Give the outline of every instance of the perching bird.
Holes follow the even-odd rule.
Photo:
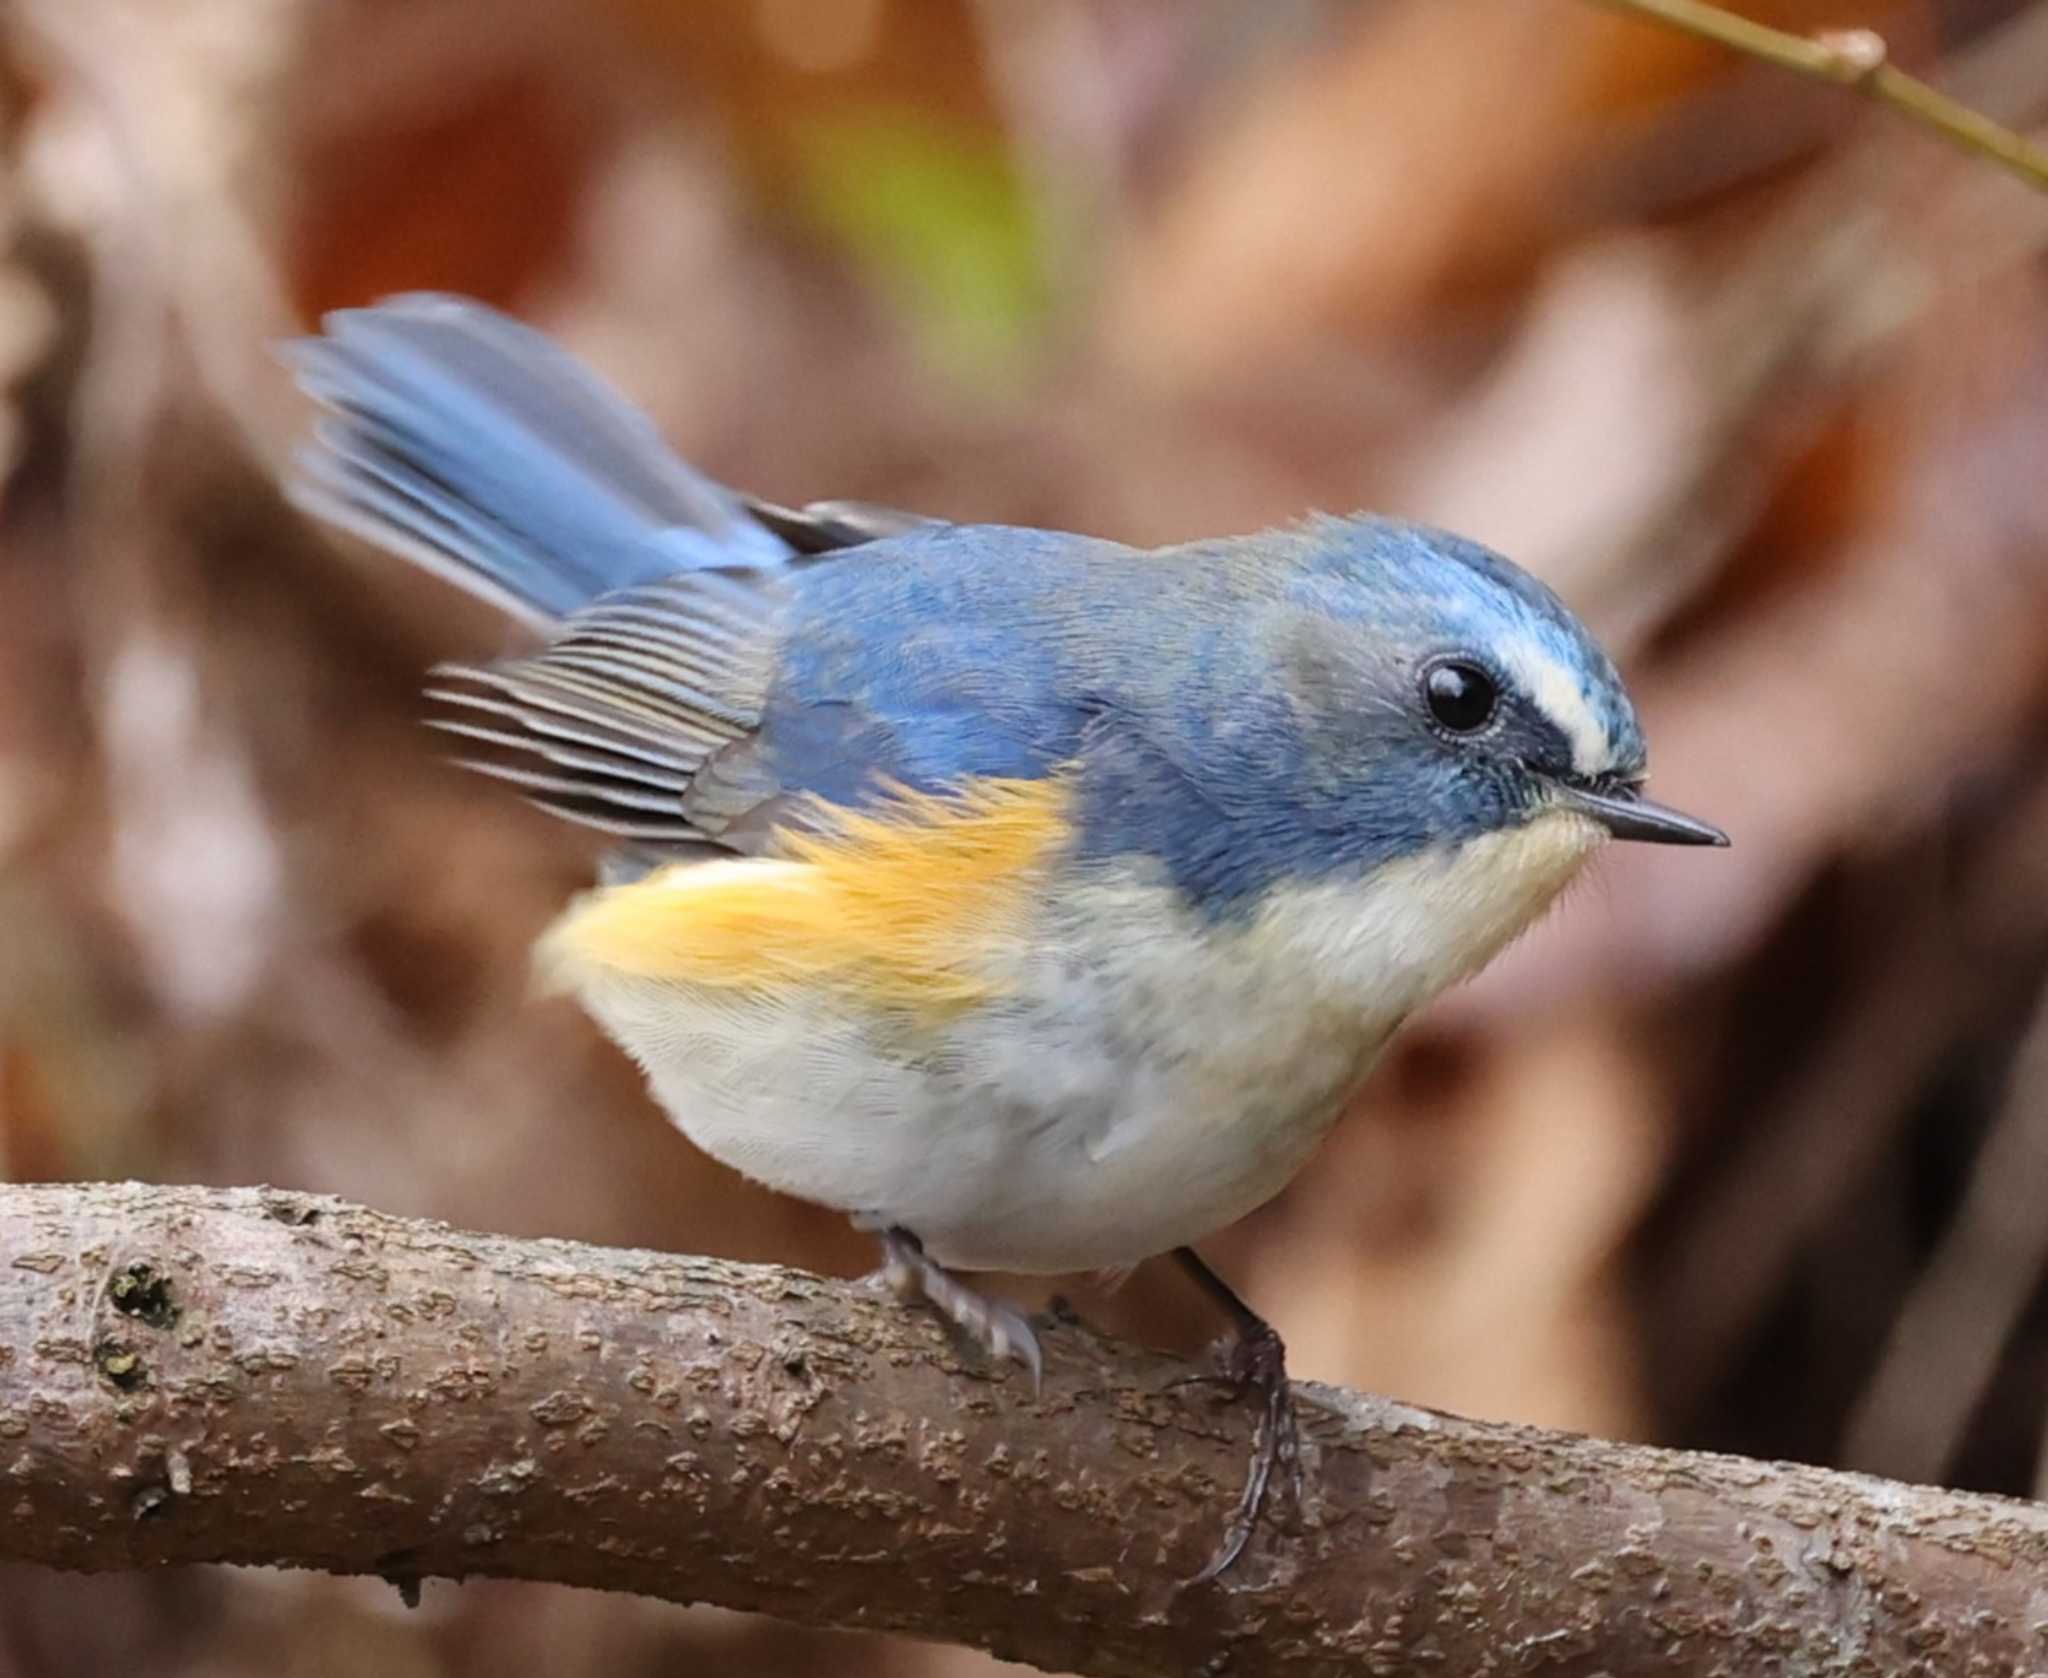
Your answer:
[[[329,409],[294,486],[301,504],[501,605],[539,637],[530,655],[441,671],[442,722],[543,809],[618,836],[619,863],[544,936],[539,961],[639,1063],[670,1118],[707,1153],[770,1187],[840,1210],[880,1236],[887,1271],[995,1353],[1041,1367],[1032,1327],[955,1272],[1076,1273],[1174,1253],[1237,1321],[1237,1371],[1264,1395],[1260,1442],[1238,1512],[1205,1577],[1230,1564],[1250,1534],[1293,1423],[1278,1337],[1190,1247],[1276,1194],[1303,1167],[1400,1022],[1527,927],[1607,838],[1724,845],[1721,832],[1642,797],[1646,748],[1621,678],[1585,628],[1549,590],[1494,552],[1438,530],[1358,516],[1150,551],[1058,531],[945,523],[843,503],[790,511],[734,494],[677,459],[642,414],[537,333],[473,302],[415,295],[336,315],[289,352],[305,388]]]

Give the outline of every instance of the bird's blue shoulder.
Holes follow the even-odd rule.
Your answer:
[[[782,786],[855,807],[890,782],[933,793],[983,778],[1031,779],[1051,775],[1075,757],[1086,723],[1098,628],[1115,610],[1121,564],[1141,556],[1112,542],[1052,531],[998,526],[939,525],[875,543],[804,569],[796,578],[758,733],[759,749]]]

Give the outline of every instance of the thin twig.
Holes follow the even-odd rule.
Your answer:
[[[1797,74],[1847,87],[1898,110],[1962,149],[1991,160],[2039,190],[2048,191],[2048,154],[2019,134],[1891,64],[1885,40],[1874,31],[1860,28],[1804,36],[1764,25],[1700,0],[1595,0],[1610,9],[1645,17]]]

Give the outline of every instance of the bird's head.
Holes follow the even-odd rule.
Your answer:
[[[1620,675],[1588,631],[1550,590],[1497,554],[1455,536],[1390,520],[1319,518],[1289,530],[1165,551],[1116,612],[1116,685],[1082,752],[1081,854],[1109,870],[1164,881],[1221,933],[1226,957],[1292,1006],[1391,1025],[1483,964],[1538,917],[1607,838],[1696,845],[1726,844],[1720,830],[1644,798],[1645,742]],[[1069,635],[1095,648],[1105,639],[1092,619]]]
[[[1156,855],[1190,900],[1250,927],[1285,959],[1324,973],[1340,997],[1356,992],[1395,1017],[1481,965],[1543,911],[1606,838],[1704,846],[1728,843],[1718,829],[1644,798],[1645,742],[1619,673],[1584,626],[1549,589],[1499,555],[1456,536],[1384,519],[1321,519],[1244,544],[1198,544],[1220,585],[1172,616],[1172,656],[1151,660],[1149,731],[1101,781],[1091,814],[1102,851]],[[1170,803],[1158,789],[1175,783],[1195,789],[1191,800]],[[1243,638],[1213,632],[1232,615],[1251,626]]]
[[[1089,736],[1084,852],[1107,859],[1142,859],[1214,918],[1300,922],[1314,944],[1319,916],[1370,963],[1416,969],[1403,993],[1421,994],[1478,966],[1539,914],[1607,838],[1694,845],[1726,844],[1720,830],[1645,798],[1646,744],[1619,673],[1582,623],[1549,589],[1496,553],[1456,536],[1393,520],[1317,518],[1290,530],[1166,551],[1152,592],[1123,607],[1117,710]]]
[[[1544,585],[1488,548],[1446,533],[1387,520],[1322,518],[1300,527],[1264,556],[1275,563],[1254,638],[1259,691],[1237,710],[1236,741],[1209,740],[1201,754],[1208,763],[1262,757],[1275,766],[1262,795],[1285,810],[1257,886],[1310,874],[1356,881],[1407,864],[1458,894],[1514,893],[1520,871],[1532,897],[1547,898],[1605,838],[1692,845],[1726,845],[1720,830],[1644,797],[1646,748],[1633,705],[1613,663],[1578,618]]]
[[[1413,804],[1412,832],[1427,842],[1463,840],[1554,814],[1576,814],[1612,838],[1682,845],[1726,845],[1722,831],[1644,797],[1647,752],[1631,699],[1613,663],[1577,616],[1536,578],[1485,547],[1446,533],[1380,519],[1319,520],[1312,527],[1317,558],[1298,575],[1292,610],[1275,627],[1288,645],[1281,659],[1319,766],[1341,775],[1340,761],[1360,762],[1360,730],[1369,735],[1375,776]]]

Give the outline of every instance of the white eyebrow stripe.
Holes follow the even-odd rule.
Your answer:
[[[1613,745],[1603,721],[1588,702],[1576,675],[1532,636],[1523,634],[1510,637],[1496,649],[1503,668],[1513,681],[1562,732],[1571,747],[1573,771],[1586,775],[1599,774],[1613,768]]]

